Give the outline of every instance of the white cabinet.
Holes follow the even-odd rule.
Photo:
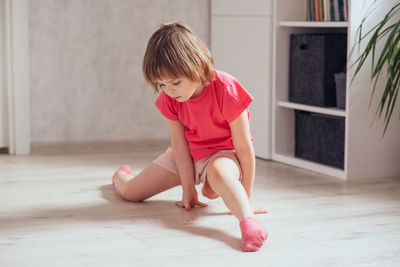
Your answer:
[[[365,67],[351,85],[349,84],[355,69],[347,69],[346,102],[346,109],[342,110],[335,108],[324,108],[306,105],[301,105],[289,102],[288,97],[289,87],[290,33],[346,33],[348,38],[348,57],[355,38],[357,28],[369,6],[361,4],[363,1],[349,1],[349,22],[312,22],[306,21],[306,14],[307,0],[274,0],[273,36],[272,99],[272,156],[273,160],[345,179],[392,176],[400,175],[400,122],[394,118],[384,138],[381,137],[383,128],[382,122],[376,121],[371,125],[374,119],[376,104],[376,98],[372,104],[372,108],[368,108],[371,94],[372,84],[370,80],[370,65]],[[301,110],[342,117],[345,119],[345,128],[344,169],[339,169],[301,159],[295,157],[295,110]],[[386,10],[376,11],[374,21],[376,22],[382,19],[389,7],[387,5]],[[378,83],[378,91],[384,87],[383,83]],[[349,61],[353,63],[356,55],[352,55]],[[378,92],[376,97],[381,97]]]
[[[216,0],[211,0],[211,48],[214,59],[216,68],[231,74],[239,80],[242,84],[254,97],[254,102],[250,105],[251,119],[251,131],[254,138],[254,144],[256,156],[266,159],[271,157],[271,105],[272,41],[272,0],[263,1],[257,0],[246,1]]]

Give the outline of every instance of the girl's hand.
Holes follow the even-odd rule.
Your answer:
[[[200,202],[198,199],[198,195],[196,189],[194,188],[192,195],[192,197],[190,201],[185,201],[183,196],[183,198],[182,201],[178,201],[177,200],[176,205],[180,207],[185,208],[186,211],[189,211],[197,205],[203,207],[207,207],[208,205],[208,204]]]

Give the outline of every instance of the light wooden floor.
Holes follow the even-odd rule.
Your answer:
[[[0,154],[0,266],[204,266],[395,266],[400,265],[400,178],[380,179],[346,183],[340,180],[280,164],[257,159],[257,176],[253,202],[254,206],[267,208],[270,213],[257,216],[268,229],[270,236],[263,248],[257,253],[243,253],[240,248],[240,230],[233,216],[228,215],[221,200],[204,200],[211,206],[186,212],[173,205],[181,196],[180,188],[173,189],[142,203],[131,203],[124,201],[114,194],[110,183],[113,172],[122,164],[130,164],[137,173],[161,152],[163,144],[120,150],[84,149],[76,153],[65,148],[61,154],[50,148],[43,154],[14,157]]]

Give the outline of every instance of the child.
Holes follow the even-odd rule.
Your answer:
[[[178,185],[182,186],[183,192],[181,201],[175,203],[187,211],[197,205],[208,206],[198,200],[195,184],[203,183],[202,193],[206,198],[214,199],[221,196],[228,209],[239,220],[242,237],[242,248],[246,251],[257,251],[263,244],[267,237],[267,232],[259,221],[255,219],[249,202],[255,175],[255,159],[249,127],[249,114],[248,107],[254,98],[229,74],[213,69],[213,59],[209,51],[199,38],[186,26],[180,23],[163,24],[150,38],[143,60],[143,71],[145,79],[157,92],[161,92],[156,102],[157,109],[168,119],[171,146],[150,165],[134,178],[131,174],[131,169],[127,166],[122,166],[113,177],[113,182],[116,192],[126,199],[132,201],[141,201]],[[253,213],[265,213],[262,209]]]

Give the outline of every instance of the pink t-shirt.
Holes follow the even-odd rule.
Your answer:
[[[164,92],[161,93],[155,103],[160,112],[168,119],[173,120],[179,120],[185,127],[185,133],[193,160],[195,162],[203,158],[211,155],[221,150],[234,149],[229,123],[235,120],[249,105],[252,102],[253,98],[240,84],[234,77],[224,72],[215,70],[216,78],[209,83],[204,89],[201,95],[184,102],[180,102],[170,97]]]

